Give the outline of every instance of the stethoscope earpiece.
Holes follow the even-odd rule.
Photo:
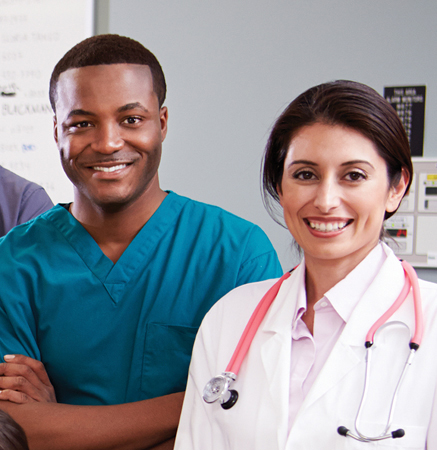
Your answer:
[[[375,437],[369,437],[365,436],[358,432],[358,436],[351,433],[349,429],[344,426],[340,426],[337,430],[338,434],[342,436],[348,436],[358,441],[365,442],[373,442],[377,441],[391,438],[395,439],[397,438],[401,438],[405,435],[405,431],[403,429],[399,429],[389,433]]]
[[[342,436],[347,436],[347,435],[349,431],[349,429],[344,426],[340,426],[339,428],[338,426],[337,432]]]
[[[405,435],[405,431],[403,429],[400,429],[396,430],[391,433],[392,437],[392,438],[396,439],[394,438],[400,438],[404,436]]]

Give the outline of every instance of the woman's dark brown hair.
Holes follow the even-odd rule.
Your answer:
[[[272,200],[279,203],[279,199],[285,158],[292,139],[302,127],[318,123],[343,126],[355,130],[373,142],[379,155],[385,160],[390,186],[396,186],[400,180],[403,169],[409,176],[409,182],[405,193],[407,193],[411,183],[413,172],[408,138],[401,122],[394,108],[379,94],[371,88],[363,84],[351,81],[339,80],[312,87],[292,101],[277,120],[272,129],[265,151],[263,163],[263,192],[264,204],[271,215],[276,220]],[[396,212],[386,213],[384,219],[388,218]]]

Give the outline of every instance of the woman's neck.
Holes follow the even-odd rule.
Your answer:
[[[357,254],[355,257],[325,260],[311,257],[310,255],[305,255],[305,276],[307,303],[307,309],[312,308],[324,295],[328,291],[347,276],[361,261],[363,261],[374,247],[363,254]]]

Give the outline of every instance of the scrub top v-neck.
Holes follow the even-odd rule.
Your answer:
[[[203,316],[218,299],[238,285],[278,276],[281,270],[274,250],[263,232],[257,227],[219,208],[197,202],[170,192],[155,213],[144,226],[115,264],[105,256],[95,241],[82,226],[62,205],[58,205],[38,218],[13,230],[8,237],[0,240],[0,281],[2,288],[0,295],[0,349],[1,353],[23,353],[43,361],[56,391],[58,401],[73,404],[112,404],[130,402],[184,390],[194,338]]]

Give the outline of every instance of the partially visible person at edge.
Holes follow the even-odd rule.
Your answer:
[[[413,294],[408,281],[418,282],[413,267],[401,263],[382,239],[383,221],[394,214],[411,183],[413,172],[408,139],[396,112],[379,94],[369,87],[352,81],[337,81],[312,87],[292,101],[275,123],[266,148],[263,175],[265,198],[280,205],[288,229],[304,254],[301,264],[280,280],[270,280],[239,287],[217,302],[204,319],[196,339],[176,445],[176,450],[318,450],[379,448],[437,450],[437,285],[420,280]],[[227,376],[216,379],[215,390],[205,390],[207,404],[203,398],[203,390],[209,379],[224,371],[257,304],[273,286],[279,290],[269,298],[273,300],[256,333],[248,352],[239,354],[238,363],[245,353],[239,372],[233,365],[227,371],[239,373],[230,388],[240,394],[235,405],[236,394],[216,389]],[[398,297],[404,301],[374,339],[366,334],[372,328],[395,303]],[[424,334],[417,352],[412,353],[420,342],[420,306],[414,314],[414,293],[420,293],[423,304]],[[365,382],[367,351],[373,354],[363,407],[359,413]],[[401,383],[391,418],[389,413],[396,387],[405,367],[409,368]],[[412,337],[418,331],[417,341],[409,347],[409,329]],[[375,343],[366,350],[366,341]],[[414,354],[412,365],[405,363]]]
[[[0,410],[0,450],[29,450],[27,438],[23,429],[12,419],[10,415],[5,412]]]
[[[180,413],[194,338],[203,316],[220,297],[238,285],[279,276],[281,270],[275,251],[266,236],[258,227],[219,208],[197,202],[160,188],[158,174],[162,143],[167,133],[168,111],[163,105],[166,91],[164,75],[156,58],[138,42],[118,35],[99,35],[77,44],[57,64],[51,77],[50,98],[54,113],[54,133],[64,170],[74,186],[74,202],[58,206],[27,224],[16,227],[0,244],[0,351],[6,362],[0,365],[0,408],[6,410],[24,428],[32,449],[116,449],[172,448]]]
[[[15,226],[26,222],[53,207],[53,203],[44,189],[35,183],[29,181],[1,166],[0,167],[0,237],[5,235]]]

